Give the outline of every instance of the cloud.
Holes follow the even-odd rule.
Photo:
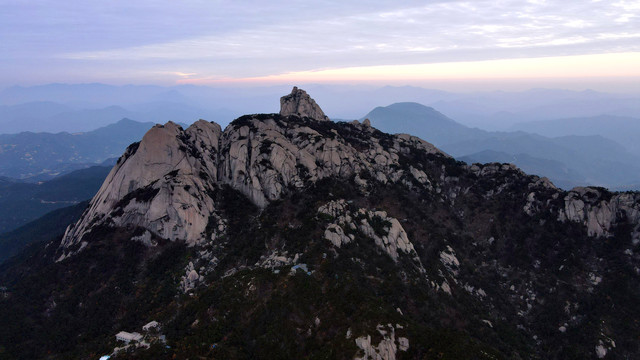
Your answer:
[[[471,61],[425,64],[370,66],[340,68],[316,71],[303,71],[249,78],[235,79],[231,78],[199,77],[182,80],[178,83],[189,84],[280,83],[364,82],[375,82],[394,83],[398,82],[419,83],[429,80],[446,79],[450,80],[552,78],[571,78],[620,77],[626,76],[640,78],[640,69],[637,65],[640,61],[640,52],[634,53],[619,53],[514,59],[506,59],[482,61]],[[615,68],[609,65],[616,63]]]
[[[635,1],[584,1],[576,2],[503,0],[499,1],[433,1],[426,4],[421,1],[390,2],[386,1],[327,1],[320,3],[304,1],[236,1],[210,0],[111,2],[70,2],[36,1],[36,6],[28,7],[21,2],[7,0],[7,4],[0,5],[0,34],[4,35],[0,47],[7,59],[43,58],[72,67],[82,66],[97,71],[126,67],[152,69],[157,72],[172,73],[178,79],[184,77],[175,72],[192,73],[211,78],[237,78],[258,77],[301,71],[316,71],[336,68],[453,62],[465,60],[482,60],[590,54],[640,50],[636,35],[640,26],[640,8]]]

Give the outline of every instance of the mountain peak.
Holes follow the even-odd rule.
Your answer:
[[[291,93],[288,95],[281,97],[280,101],[281,105],[280,115],[286,116],[293,115],[303,117],[308,117],[316,120],[325,121],[329,119],[317,104],[305,91],[294,86]]]

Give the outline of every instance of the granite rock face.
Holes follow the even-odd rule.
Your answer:
[[[198,242],[214,209],[212,200],[205,193],[211,186],[210,179],[217,179],[217,161],[219,141],[222,132],[219,125],[200,120],[185,130],[171,122],[164,125],[157,125],[147,132],[140,143],[131,145],[112,170],[78,223],[69,227],[66,232],[62,244],[65,248],[75,243],[98,224],[106,224],[116,226],[137,226],[145,228],[159,237],[170,239],[183,239],[190,243]]]
[[[409,349],[409,340],[404,337],[396,337],[396,330],[404,328],[400,325],[396,324],[395,328],[391,323],[386,326],[378,324],[376,328],[377,331],[382,338],[376,346],[372,341],[372,337],[369,335],[356,338],[355,342],[357,346],[361,351],[354,358],[354,360],[396,360],[398,351],[405,352]]]
[[[399,161],[401,154],[416,151],[447,156],[432,145],[418,138],[404,134],[386,137],[370,136],[373,128],[358,124],[350,125],[347,133],[338,133],[335,127],[322,125],[330,122],[316,103],[302,90],[294,88],[291,94],[281,99],[282,107],[280,114],[268,114],[240,117],[223,131],[218,124],[200,120],[185,130],[173,122],[152,127],[139,144],[133,144],[119,160],[77,224],[69,226],[61,245],[66,248],[76,244],[96,225],[144,228],[160,238],[186,241],[190,246],[208,241],[205,230],[216,209],[209,193],[226,184],[247,196],[256,206],[263,208],[271,201],[279,199],[288,191],[301,188],[327,177],[349,178],[356,176],[366,188],[367,181],[358,177],[366,171],[375,181],[428,184],[429,180],[424,172],[413,168],[409,171],[402,170]],[[399,244],[403,246],[402,233],[395,225],[390,229],[392,237],[402,240]]]
[[[638,193],[626,193],[614,194],[607,200],[603,195],[601,189],[585,187],[576,187],[567,193],[564,199],[565,205],[559,214],[559,220],[564,221],[571,221],[581,223],[585,225],[590,236],[610,236],[614,225],[621,222],[626,222],[634,224],[632,237],[635,242],[640,241],[640,197]]]
[[[312,119],[324,121],[329,121],[329,119],[311,97],[303,90],[294,87],[291,93],[288,95],[281,97],[280,101],[281,105],[280,115],[287,116],[292,115],[302,117],[308,117]]]

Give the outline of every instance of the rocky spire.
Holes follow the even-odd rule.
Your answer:
[[[311,118],[316,120],[325,121],[330,120],[312,98],[304,91],[294,86],[291,93],[288,95],[281,97],[280,101],[281,105],[280,115],[287,116],[292,115]]]

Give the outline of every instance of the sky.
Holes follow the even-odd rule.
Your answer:
[[[309,1],[139,0],[133,1],[55,0],[0,0],[0,86],[41,84],[53,82],[74,83],[100,82],[114,84],[159,84],[242,85],[300,83],[364,83],[405,85],[477,83],[481,87],[488,79],[500,83],[568,83],[626,88],[640,88],[640,0],[575,0],[553,1],[538,0],[414,1]]]

